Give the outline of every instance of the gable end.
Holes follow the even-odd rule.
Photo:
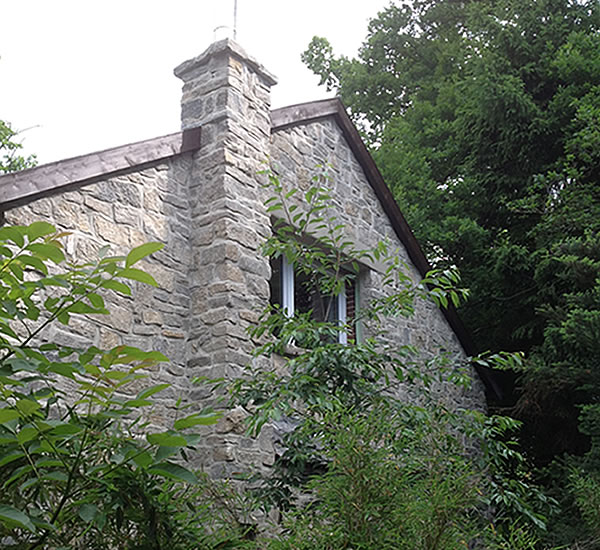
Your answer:
[[[360,135],[347,113],[343,104],[339,98],[328,99],[285,107],[271,111],[272,132],[278,132],[294,126],[304,125],[330,117],[334,119],[361,167],[370,185],[389,219],[396,234],[405,247],[409,257],[422,277],[430,270],[431,266],[398,206]],[[453,306],[448,307],[441,310],[444,316],[457,337],[465,352],[471,356],[477,353],[470,334],[464,325]],[[490,371],[476,365],[476,369],[488,388],[499,395],[499,389]]]

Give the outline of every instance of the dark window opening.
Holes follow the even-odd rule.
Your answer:
[[[270,281],[270,304],[279,306],[291,315],[295,312],[305,313],[312,312],[312,318],[317,321],[322,322],[326,321],[335,324],[345,324],[349,326],[348,332],[340,333],[339,342],[345,343],[350,339],[355,340],[356,334],[354,319],[356,314],[356,295],[357,287],[356,280],[346,281],[343,295],[334,296],[321,294],[318,289],[315,281],[310,276],[303,272],[295,271],[285,258],[281,256],[271,260],[272,275]]]

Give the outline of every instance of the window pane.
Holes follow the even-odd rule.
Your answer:
[[[269,282],[270,290],[270,304],[282,306],[283,301],[282,290],[282,256],[277,258],[271,258],[270,263],[272,274]]]
[[[337,298],[333,296],[324,296],[318,290],[314,281],[308,276],[301,272],[296,272],[295,277],[294,294],[295,310],[302,313],[306,313],[312,310],[312,318],[318,321],[328,321],[336,324],[338,318]]]

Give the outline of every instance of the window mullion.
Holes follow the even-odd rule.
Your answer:
[[[346,290],[346,286],[343,282],[341,290],[337,297],[337,309],[338,325],[342,327],[346,324],[347,320],[347,307]],[[339,331],[338,341],[342,344],[347,344],[347,330]]]
[[[293,265],[289,262],[284,255],[282,258],[282,305],[286,316],[291,317],[294,315],[294,276]]]

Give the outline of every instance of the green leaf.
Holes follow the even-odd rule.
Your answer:
[[[37,476],[33,476],[28,479],[24,482],[19,485],[19,492],[23,492],[27,490],[28,488],[33,486],[40,482]]]
[[[157,287],[158,285],[155,279],[149,274],[141,270],[134,268],[128,268],[118,272],[117,275],[120,277],[137,281]]]
[[[55,311],[55,307],[61,299],[59,297],[49,296],[44,302],[44,306],[47,310],[52,312]]]
[[[118,264],[124,261],[126,256],[122,256],[118,255],[120,256],[115,256],[105,257],[100,261],[100,265],[114,264]],[[112,270],[112,266],[107,269]],[[101,254],[102,250],[99,252],[99,256]]]
[[[10,358],[4,362],[11,367],[14,372],[22,371],[33,372],[37,370],[37,362],[29,361],[25,359],[19,358]]]
[[[69,323],[70,317],[69,312],[65,311],[63,311],[57,316],[57,320],[64,325],[68,325]]]
[[[56,228],[51,224],[47,222],[41,221],[37,221],[29,225],[26,229],[26,233],[28,238],[30,242],[35,240],[42,236],[45,236],[56,232]]]
[[[108,313],[107,309],[100,309],[92,306],[81,301],[73,304],[66,309],[70,313],[87,314]]]
[[[89,363],[84,366],[86,372],[94,376],[98,376],[102,373],[101,372],[100,368],[96,365]]]
[[[93,307],[100,309],[104,309],[105,307],[105,303],[103,298],[99,295],[95,293],[89,293],[88,298]]]
[[[16,481],[26,475],[33,471],[33,467],[28,464],[24,466],[17,469],[13,475],[9,479],[4,482],[3,487],[4,488],[8,487]]]
[[[202,438],[199,434],[189,433],[188,433],[183,434],[187,442],[188,446],[188,447],[192,447],[198,445],[198,444]]]
[[[48,479],[46,480],[65,482],[69,479],[66,473],[61,471],[52,471],[43,476],[43,479]]]
[[[23,270],[20,265],[17,264],[13,262],[8,264],[8,268],[19,281],[23,281]]]
[[[145,399],[171,386],[167,383],[162,384],[157,384],[143,390],[138,394],[137,399]]]
[[[38,402],[28,399],[22,399],[16,402],[16,408],[24,415],[30,415],[37,411],[40,407],[40,404]]]
[[[47,467],[45,468],[54,467],[60,467],[64,466],[63,462],[57,459],[53,458],[42,457],[42,458],[36,461],[36,467],[40,468]]]
[[[0,424],[2,424],[8,421],[13,420],[20,417],[20,413],[17,410],[5,408],[1,408],[0,411]]]
[[[145,353],[144,361],[165,362],[169,362],[169,360],[165,355],[160,352],[156,351],[150,351]]]
[[[155,456],[155,460],[160,461],[165,459],[180,452],[181,447],[172,447],[162,446],[157,449]]]
[[[139,466],[143,468],[147,467],[148,466],[153,462],[151,454],[147,452],[144,452],[140,454],[133,457],[133,461]]]
[[[20,226],[6,226],[1,228],[0,229],[0,241],[11,241],[19,247],[23,247],[25,242],[23,236],[25,232],[25,228]]]
[[[193,484],[197,483],[197,478],[192,472],[179,465],[167,462],[163,462],[155,465],[148,469],[149,472],[164,477]]]
[[[150,444],[155,445],[171,447],[179,447],[186,446],[187,442],[185,438],[179,435],[163,432],[164,433],[149,434],[145,437]]]
[[[34,439],[38,435],[38,431],[32,426],[27,426],[20,430],[17,435],[17,439],[20,444],[23,444]]]
[[[140,260],[149,255],[155,252],[160,250],[164,247],[164,243],[154,242],[150,242],[141,245],[131,250],[127,256],[125,264],[127,268],[128,268]]]
[[[7,325],[1,320],[0,321],[0,333],[1,333],[5,334],[14,338],[18,338],[15,332]]]
[[[48,370],[55,373],[68,378],[75,380],[74,374],[77,372],[81,372],[83,369],[81,365],[70,363],[52,363]]]
[[[131,295],[131,288],[126,284],[116,280],[112,279],[104,280],[100,286],[104,288],[112,290],[125,295]]]
[[[78,514],[83,521],[87,523],[91,522],[96,516],[98,512],[98,509],[96,505],[89,503],[84,503],[80,508]]]
[[[83,431],[83,427],[79,425],[70,423],[64,423],[54,427],[53,428],[50,433],[55,436],[60,436],[73,435],[79,433]]]
[[[25,255],[21,255],[15,258],[21,262],[21,263],[30,267],[47,275],[48,270],[44,262],[37,257]]]
[[[195,413],[174,422],[174,428],[177,430],[181,430],[192,427],[198,425],[211,425],[217,423],[219,419],[220,415],[217,413],[212,413],[207,415],[203,415],[198,413]]]
[[[115,370],[111,370],[104,373],[104,374],[108,379],[117,380],[122,380],[128,377],[130,375],[126,372]]]
[[[12,251],[6,246],[0,246],[0,256],[12,257],[13,255]]]
[[[22,451],[18,450],[16,450],[12,452],[4,455],[5,456],[0,457],[0,467],[19,459],[25,457],[25,455]]]
[[[39,257],[43,259],[49,259],[56,264],[62,263],[65,259],[64,255],[62,251],[59,247],[52,244],[32,243],[27,246],[27,250],[29,250],[35,254]]]
[[[4,505],[0,505],[0,521],[6,524],[10,528],[23,528],[28,530],[31,532],[35,532],[35,528],[30,518],[26,514],[19,510],[10,506]]]

